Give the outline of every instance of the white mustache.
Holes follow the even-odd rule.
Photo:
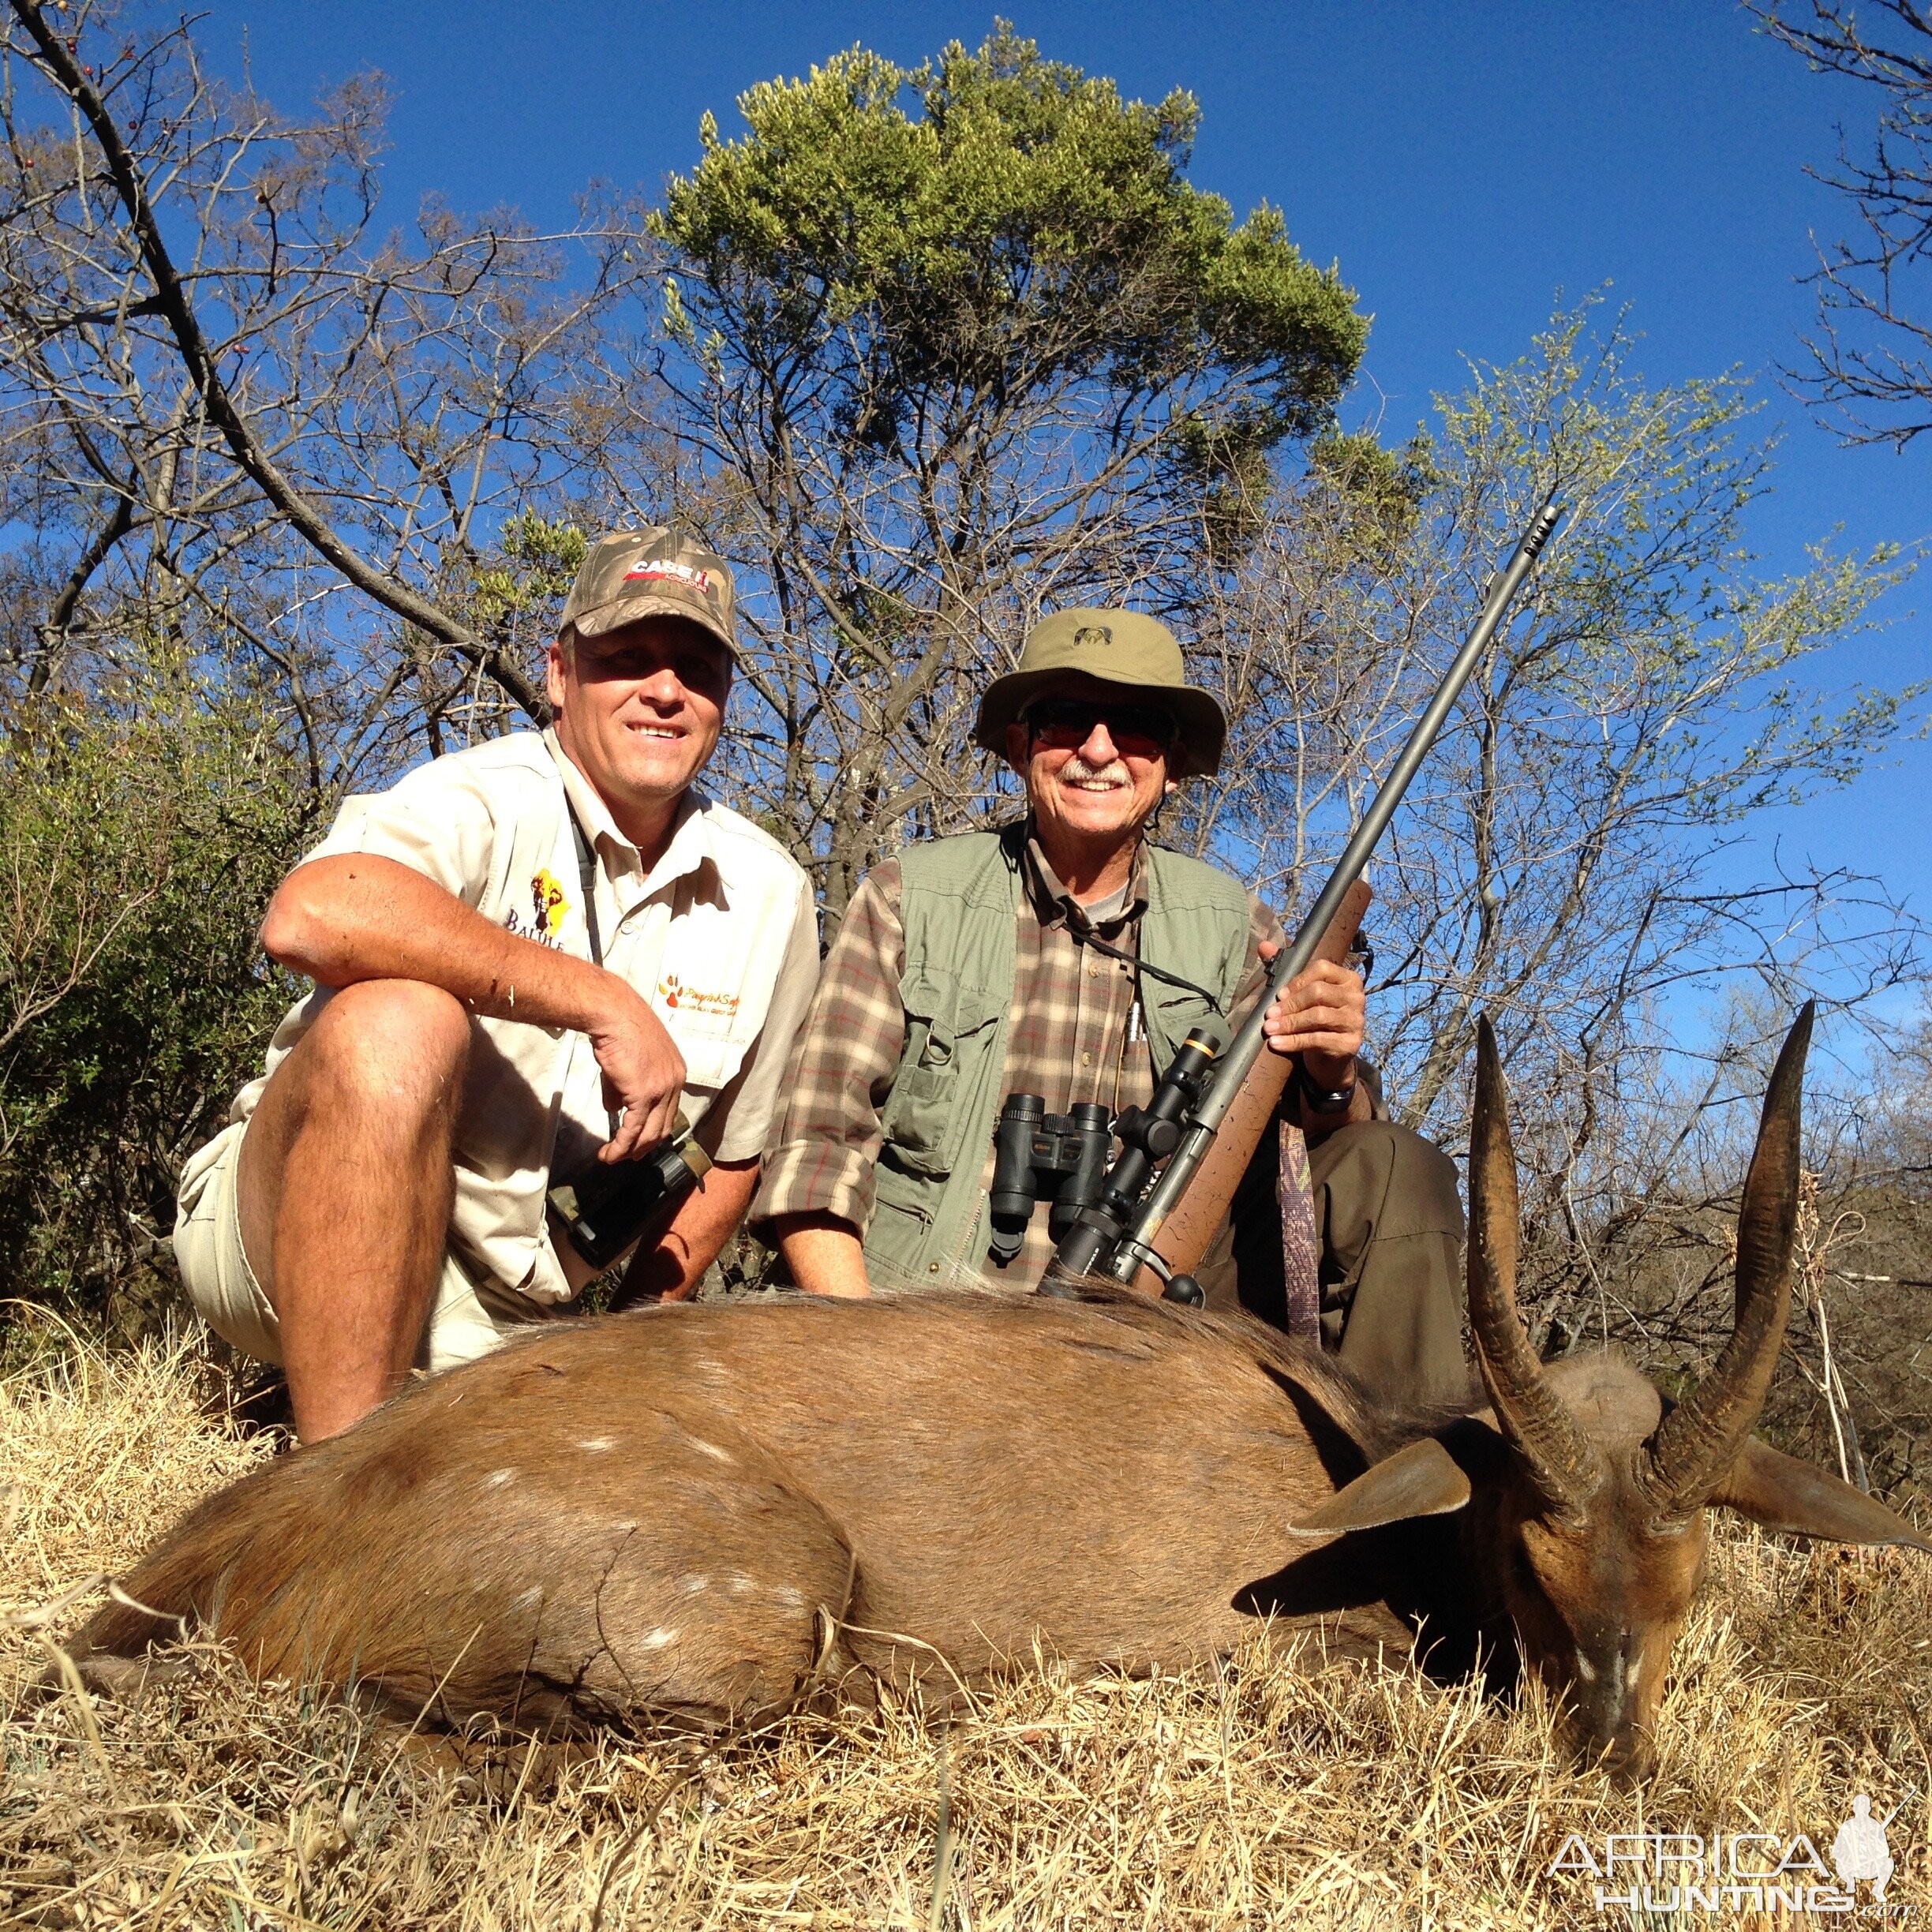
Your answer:
[[[1131,779],[1124,760],[1118,758],[1100,768],[1091,767],[1076,754],[1061,769],[1060,776],[1063,782],[1098,781],[1128,784]]]

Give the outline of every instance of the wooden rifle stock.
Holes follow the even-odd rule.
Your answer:
[[[1183,1197],[1150,1245],[1174,1273],[1193,1273],[1215,1237],[1250,1161],[1275,1119],[1294,1065],[1291,1058],[1265,1050],[1257,1057]],[[1373,894],[1366,882],[1358,879],[1350,886],[1315,950],[1313,958],[1339,964],[1344,961],[1354,942]],[[1151,1268],[1142,1267],[1134,1283],[1143,1292],[1158,1296],[1163,1284]],[[1264,984],[1261,997],[1271,997]]]

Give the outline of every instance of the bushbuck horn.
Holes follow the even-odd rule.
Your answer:
[[[1757,1142],[1743,1193],[1738,1228],[1734,1331],[1713,1368],[1687,1399],[1666,1415],[1651,1445],[1642,1482],[1658,1520],[1681,1519],[1706,1502],[1722,1483],[1755,1426],[1769,1386],[1786,1328],[1801,1154],[1803,1076],[1815,1013],[1815,1001],[1805,1005],[1783,1045],[1766,1094]]]
[[[1544,1501],[1559,1514],[1574,1516],[1602,1479],[1602,1466],[1567,1405],[1542,1370],[1519,1317],[1515,1294],[1520,1216],[1515,1155],[1508,1127],[1507,1098],[1493,1032],[1485,1014],[1478,1017],[1477,1075],[1471,1132],[1469,1183],[1470,1221],[1468,1252],[1468,1299],[1481,1372],[1501,1429],[1524,1459]]]

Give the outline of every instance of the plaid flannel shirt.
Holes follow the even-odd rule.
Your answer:
[[[794,1049],[783,1102],[767,1143],[754,1221],[800,1213],[825,1214],[867,1229],[874,1208],[873,1166],[883,1143],[881,1121],[908,1032],[899,988],[905,964],[900,865],[890,859],[874,868],[854,895],[822,970],[816,996]],[[1148,887],[1145,847],[1136,852],[1124,910],[1095,927],[1050,868],[1035,839],[1028,839],[1017,936],[1015,979],[1001,1091],[1039,1093],[1050,1113],[1065,1114],[1073,1103],[1096,1101],[1114,1113],[1150,1099],[1155,1080],[1130,963],[1111,959],[1080,942],[1087,930],[1129,955],[1136,953]],[[987,1279],[1013,1287],[1035,1286],[1054,1251],[1043,1202],[1017,1257],[1005,1268],[983,1258]],[[1259,943],[1283,938],[1275,913],[1250,893],[1250,957],[1230,1019],[1237,1024],[1265,985]],[[1290,1217],[1290,1253],[1306,1249],[1312,1236],[1312,1208],[1306,1207],[1306,1159],[1297,1129],[1283,1132],[1282,1177],[1305,1208]],[[981,1185],[990,1188],[994,1153],[989,1135]]]

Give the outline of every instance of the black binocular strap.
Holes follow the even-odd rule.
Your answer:
[[[578,859],[589,946],[593,964],[601,968],[604,962],[594,892],[597,863],[593,850],[574,807],[571,804],[567,791],[565,800]],[[609,1134],[614,1140],[622,1123],[617,1113],[607,1111]]]
[[[593,964],[602,967],[603,957],[594,893],[597,864],[593,850],[567,793],[566,808],[571,823],[578,860],[589,945]]]

